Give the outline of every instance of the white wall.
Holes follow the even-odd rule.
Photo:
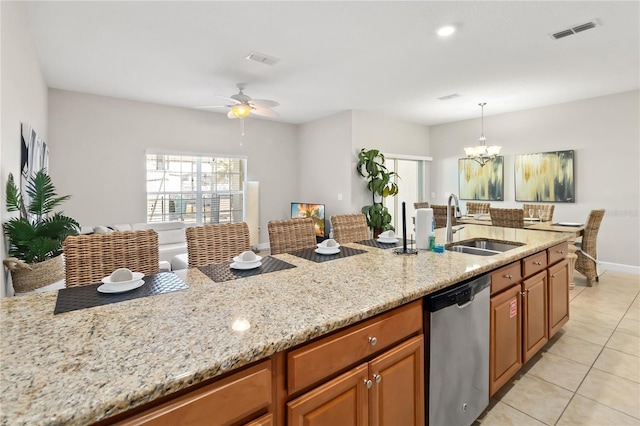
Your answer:
[[[590,210],[603,208],[607,210],[598,236],[598,256],[601,261],[640,267],[640,220],[639,216],[640,196],[640,167],[640,90],[622,93],[506,114],[484,117],[484,131],[488,145],[501,145],[504,159],[505,202],[491,202],[492,206],[505,207],[521,207],[522,203],[515,201],[514,174],[514,155],[519,154],[565,150],[575,150],[576,203],[555,203],[554,221],[584,222]],[[464,156],[463,147],[476,144],[480,133],[480,119],[471,120],[430,127],[431,150],[434,161],[431,168],[431,191],[437,194],[428,201],[444,204],[446,192],[458,193],[457,161]],[[490,114],[490,104],[484,110]]]
[[[158,105],[52,89],[49,93],[49,137],[51,174],[60,194],[69,194],[73,197],[66,203],[65,212],[83,225],[146,222],[146,188],[145,153],[147,149],[248,156],[248,180],[260,182],[260,242],[268,242],[266,223],[269,219],[289,217],[289,203],[298,193],[298,154],[296,126],[252,118],[245,119],[245,137],[241,137],[239,120],[230,120],[223,114]]]
[[[356,173],[357,155],[361,149],[378,149],[384,153],[421,156],[425,157],[429,156],[429,129],[425,126],[394,119],[363,111],[348,111],[300,126],[300,159],[301,197],[310,201],[318,200],[326,205],[328,219],[331,215],[340,214],[356,213],[361,211],[362,206],[371,204],[371,194],[366,188],[366,180]],[[337,200],[340,193],[343,200]]]
[[[366,181],[355,173],[355,168],[357,161],[357,154],[362,148],[369,149],[378,149],[384,153],[410,155],[426,157],[431,156],[429,127],[422,125],[398,120],[362,111],[353,111],[352,163],[350,168],[354,171],[352,175],[352,209],[359,212],[362,206],[371,204],[371,195],[366,188]],[[426,188],[430,187],[429,181]]]
[[[299,135],[300,155],[299,159],[300,165],[299,171],[300,189],[297,201],[304,202],[321,203],[325,204],[327,234],[330,228],[329,216],[359,212],[351,209],[351,175],[356,172],[351,167],[351,145],[352,111],[347,111],[326,118],[300,125]]]
[[[8,174],[12,172],[16,179],[20,173],[20,164],[21,122],[29,123],[44,140],[48,142],[47,133],[47,89],[36,52],[32,42],[24,9],[24,5],[18,2],[4,2],[0,3],[0,51],[1,55],[0,90],[2,94],[0,106],[0,124],[1,128],[0,145],[0,175],[1,221],[5,222],[10,216],[6,210],[5,197],[5,190]],[[12,288],[6,289],[8,282],[4,267],[0,276],[0,297],[13,294]],[[0,241],[0,251],[3,259],[7,256],[3,237]]]

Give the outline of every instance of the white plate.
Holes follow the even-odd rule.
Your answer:
[[[317,244],[317,248],[323,250],[331,250],[336,249],[340,247],[340,246],[338,243],[337,245],[332,247],[324,246],[321,244]]]
[[[582,223],[566,222],[558,222],[558,225],[561,226],[583,226],[583,224]]]
[[[116,284],[121,285],[135,283],[142,279],[144,276],[144,274],[139,272],[132,272],[133,278],[132,280],[115,282],[111,281],[111,276],[104,277],[101,281],[102,283],[111,285],[112,284]]]
[[[540,221],[540,219],[539,218],[535,218],[525,217],[525,220],[528,221]]]
[[[254,269],[259,267],[263,264],[259,261],[254,261],[256,262],[249,262],[251,263],[246,262],[243,264],[235,262],[231,263],[230,267],[233,269],[241,270],[245,270]]]
[[[103,284],[97,288],[97,291],[104,293],[121,293],[129,291],[140,287],[144,284],[144,280],[141,279],[136,281],[131,282],[127,282],[127,284],[120,284],[122,283],[114,284]]]
[[[399,239],[395,238],[390,239],[384,238],[378,238],[377,241],[381,243],[392,244],[390,243],[395,243],[399,242]]]
[[[336,254],[340,252],[340,249],[336,247],[337,248],[319,248],[315,249],[315,252],[319,254],[326,255],[331,255]]]
[[[262,260],[262,257],[258,255],[256,255],[255,259],[250,261],[241,260],[239,256],[234,257],[233,260],[235,263],[240,265],[244,264],[248,265],[253,264]]]

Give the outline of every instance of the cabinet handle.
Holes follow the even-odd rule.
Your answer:
[[[533,262],[534,265],[540,266],[541,264],[541,262],[539,261],[537,262]]]
[[[527,287],[526,292],[529,293],[530,291],[529,287],[528,289]]]
[[[552,273],[551,278],[555,278],[555,274],[553,274]]]
[[[376,383],[380,383],[381,379],[381,376],[378,374],[374,374],[373,377]]]
[[[377,344],[377,338],[375,337],[369,337],[368,340],[371,345],[374,346]]]
[[[565,253],[563,252],[565,251],[561,250],[559,251],[558,252],[558,253],[563,254]]]
[[[512,279],[513,276],[510,274],[503,276],[508,279]]]
[[[524,297],[526,294],[525,292],[519,292],[520,295]]]
[[[364,383],[367,389],[370,389],[372,386],[372,381],[368,379],[366,379],[365,378]]]

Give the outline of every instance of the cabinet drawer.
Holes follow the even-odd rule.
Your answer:
[[[532,275],[546,268],[548,263],[547,262],[547,254],[546,250],[541,252],[525,258],[522,262],[522,273],[523,277],[527,277]]]
[[[235,423],[269,407],[272,401],[272,379],[271,361],[269,360],[227,377],[211,384],[195,390],[124,421],[118,425],[135,425],[162,426],[208,424],[214,419],[217,424],[230,424]]]
[[[551,265],[565,258],[568,253],[568,242],[564,242],[549,248],[547,251],[548,264]]]
[[[294,393],[318,382],[350,366],[360,362],[375,353],[387,348],[411,335],[422,331],[422,301],[418,300],[335,334],[293,350],[287,354],[287,384],[289,395]]]
[[[491,295],[495,294],[517,283],[522,279],[521,266],[520,262],[518,261],[503,267],[495,271],[491,275]]]

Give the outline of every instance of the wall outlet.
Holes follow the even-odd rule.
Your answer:
[[[436,198],[436,193],[434,192],[431,193],[431,198],[434,199]]]
[[[343,194],[339,193],[337,196],[338,201],[342,201],[343,199]]]

